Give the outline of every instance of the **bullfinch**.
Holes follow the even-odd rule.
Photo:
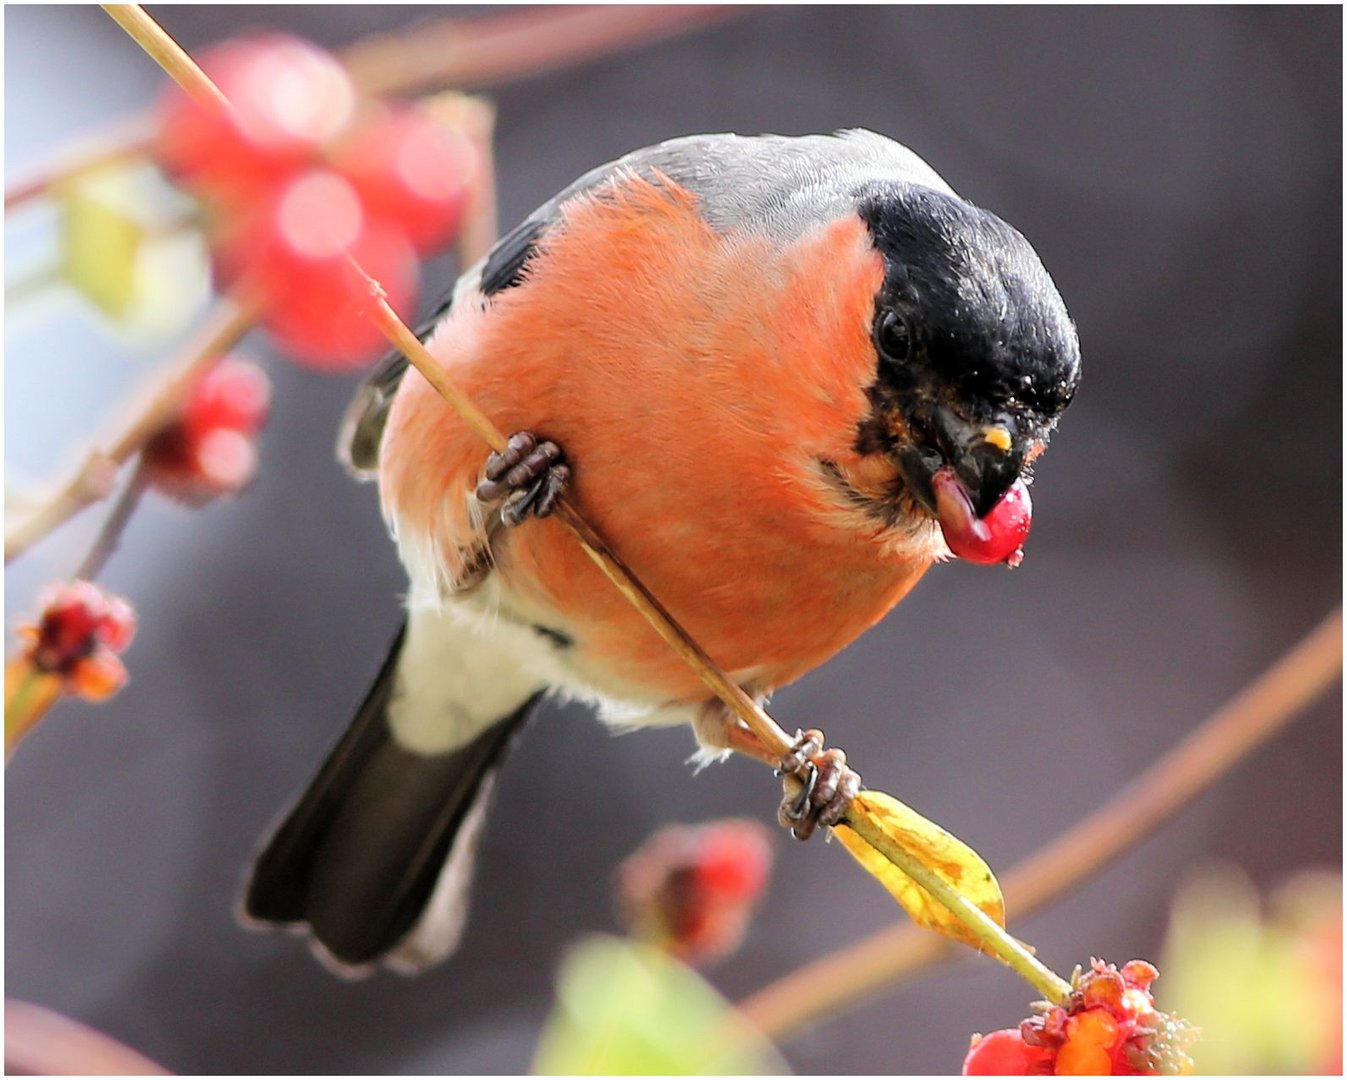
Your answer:
[[[355,476],[377,479],[383,511],[409,578],[404,626],[352,724],[257,857],[242,906],[247,920],[306,929],[320,959],[352,976],[384,964],[407,974],[444,960],[461,936],[474,857],[493,783],[512,742],[548,692],[593,701],[604,719],[626,727],[689,722],[708,755],[754,742],[585,555],[552,512],[563,491],[717,663],[758,699],[822,663],[887,614],[936,561],[976,549],[1012,502],[1027,523],[1027,472],[1078,387],[1078,336],[1056,287],[1022,234],[960,197],[915,153],[879,134],[853,129],[829,136],[688,136],[636,151],[584,175],[519,224],[461,278],[421,333],[431,355],[511,440],[500,454],[488,451],[404,357],[392,357],[363,385],[344,423],[339,453]],[[837,767],[795,813],[834,825],[859,779]]]

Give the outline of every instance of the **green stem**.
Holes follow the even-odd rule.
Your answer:
[[[5,753],[7,762],[20,741],[43,717],[55,699],[54,693],[44,695],[39,692],[48,684],[51,676],[29,663],[19,677],[21,681],[13,693],[7,696],[4,721],[5,725]],[[16,674],[12,663],[6,671],[7,678],[12,678]]]
[[[978,939],[984,951],[997,957],[1043,995],[1051,1004],[1060,1004],[1072,992],[1069,984],[1035,957],[1029,948],[1012,936],[965,896],[918,859],[889,837],[871,821],[862,815],[845,818],[845,824],[946,908]]]

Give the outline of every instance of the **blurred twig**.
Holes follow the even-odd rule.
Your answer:
[[[133,158],[147,153],[153,141],[154,129],[149,116],[141,116],[124,122],[113,131],[66,149],[58,156],[40,165],[6,188],[4,204],[7,211],[46,193],[56,184],[71,177],[98,167]]]
[[[373,95],[402,94],[442,87],[484,87],[545,73],[740,15],[746,8],[720,5],[587,5],[531,8],[465,19],[446,19],[418,24],[404,31],[368,38],[339,54],[360,90]]]
[[[421,23],[405,31],[368,38],[339,53],[360,90],[369,94],[404,94],[435,89],[496,85],[592,60],[731,18],[749,10],[741,7],[706,5],[671,5],[667,6],[618,6],[546,7],[464,18],[449,18]],[[95,167],[144,154],[152,144],[155,124],[147,113],[127,120],[117,130],[66,151],[5,190],[6,211],[43,194],[61,180]]]
[[[5,1003],[5,1037],[4,1062],[6,1075],[169,1075],[168,1070],[110,1037],[60,1014],[25,1002],[7,999]]]
[[[93,544],[73,576],[77,580],[94,581],[102,571],[108,560],[118,547],[127,523],[137,507],[148,485],[144,456],[141,457],[110,512]]]
[[[120,467],[172,418],[186,392],[198,375],[234,345],[252,326],[254,315],[252,306],[237,299],[226,299],[212,312],[193,343],[183,352],[183,358],[171,363],[169,373],[156,376],[150,396],[102,450],[95,450],[66,484],[5,534],[5,560],[6,564],[85,507],[105,497],[113,490]]]
[[[1259,677],[1102,807],[1003,876],[1006,904],[1019,918],[1051,901],[1149,834],[1157,825],[1178,811],[1284,726],[1336,681],[1342,672],[1342,612],[1340,607]],[[879,988],[909,977],[954,953],[948,942],[908,924],[896,924],[804,966],[752,994],[741,1003],[740,1009],[768,1036],[785,1036],[861,1000]]]

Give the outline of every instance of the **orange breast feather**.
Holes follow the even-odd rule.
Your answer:
[[[868,333],[883,267],[858,217],[823,226],[786,248],[764,237],[716,234],[697,214],[694,197],[671,184],[632,179],[611,195],[570,204],[563,225],[550,231],[523,284],[495,296],[487,310],[457,310],[430,344],[457,384],[507,433],[525,429],[559,442],[574,465],[571,498],[674,615],[722,666],[761,689],[784,684],[820,663],[881,618],[917,582],[930,560],[897,552],[878,525],[861,528],[819,478],[819,458],[855,469],[854,437],[876,361]],[[496,543],[497,567],[525,612],[575,637],[575,662],[632,687],[633,696],[664,700],[701,700],[706,689],[605,580],[558,521],[529,521]],[[415,372],[409,372],[395,403],[382,450],[382,498],[404,534],[433,539],[439,558],[451,564],[472,539],[467,494],[477,482],[486,451]]]

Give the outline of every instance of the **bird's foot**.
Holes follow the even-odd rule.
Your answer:
[[[476,488],[476,498],[484,504],[501,502],[499,511],[501,523],[507,527],[517,526],[531,514],[539,519],[553,512],[570,478],[571,471],[559,446],[554,442],[539,439],[531,433],[524,431],[510,435],[504,450],[489,454],[485,467],[485,478]]]
[[[778,763],[777,772],[784,777],[785,794],[778,813],[778,821],[800,840],[807,840],[820,827],[829,828],[839,823],[862,786],[860,775],[846,764],[846,754],[840,749],[824,749],[823,734],[815,729],[797,733],[795,747]]]

